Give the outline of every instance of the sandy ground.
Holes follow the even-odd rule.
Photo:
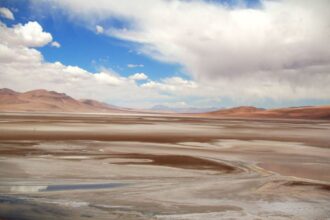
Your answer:
[[[1,113],[0,118],[0,219],[165,219],[276,219],[317,220],[330,219],[330,121],[296,120],[270,120],[214,119],[173,116],[149,115],[35,114]]]

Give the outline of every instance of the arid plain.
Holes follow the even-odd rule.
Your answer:
[[[0,220],[330,220],[330,0],[91,0],[0,0]]]
[[[330,121],[324,120],[214,118],[158,114],[130,114],[22,113],[0,113],[0,219],[246,219],[328,219],[330,215]]]

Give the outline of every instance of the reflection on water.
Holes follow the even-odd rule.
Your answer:
[[[31,186],[12,186],[10,189],[11,192],[23,192],[27,193],[36,192],[44,192],[55,191],[76,190],[91,190],[106,189],[123,186],[127,184],[119,183],[98,183],[96,184],[67,184],[55,185]]]
[[[26,193],[39,192],[46,189],[48,187],[46,186],[12,186],[10,189],[11,192],[17,192]]]
[[[100,189],[104,189],[118,187],[119,187],[125,184],[119,183],[102,183],[100,184],[78,184],[66,185],[68,184],[62,185],[50,185],[46,187],[48,188],[39,190],[40,191],[54,191],[73,190],[83,190]]]

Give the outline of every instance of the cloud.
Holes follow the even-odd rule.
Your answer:
[[[85,70],[77,66],[71,66],[70,65],[66,66],[63,70],[66,74],[67,73],[78,76],[82,76],[87,74],[89,73]],[[60,66],[63,65],[59,62],[55,63]]]
[[[22,64],[28,64],[31,62],[38,62],[42,60],[42,56],[40,52],[34,49],[18,47],[9,47],[8,45],[0,43],[0,62],[1,64],[18,62]]]
[[[1,31],[0,40],[8,45],[8,44],[17,46],[30,47],[41,47],[47,44],[52,41],[52,36],[50,33],[44,32],[42,28],[38,22],[29,22],[23,25],[21,24],[17,24],[12,27],[14,28],[6,28],[5,24],[4,24],[0,22],[0,29]]]
[[[119,77],[114,75],[110,73],[101,72],[99,73],[94,74],[94,77],[100,82],[105,84],[112,85],[116,86],[122,84],[124,80]]]
[[[41,44],[39,39],[35,42],[27,41],[25,35],[20,33],[16,34],[15,30],[27,27],[29,23],[23,25],[21,24],[8,27],[4,24],[0,24],[0,89],[5,87],[20,91],[24,91],[43,88],[66,93],[76,98],[89,98],[104,101],[121,106],[136,107],[151,107],[156,102],[168,102],[174,98],[161,94],[156,91],[150,92],[150,90],[143,88],[136,84],[136,80],[148,77],[141,73],[134,75],[135,80],[129,77],[122,76],[111,70],[103,68],[100,72],[90,72],[78,66],[65,65],[60,62],[48,62],[44,60],[43,56],[39,51],[31,47],[45,45],[46,41]],[[40,32],[46,36],[51,35],[45,32]]]
[[[143,73],[136,73],[130,76],[128,77],[133,80],[138,80],[136,81],[140,80],[144,80],[148,79],[148,76]]]
[[[141,85],[141,87],[146,88],[158,90],[160,91],[173,93],[181,92],[180,95],[183,95],[184,93],[188,94],[192,92],[198,93],[198,90],[195,90],[198,86],[196,82],[188,80],[183,79],[180,77],[171,77],[163,79],[159,82],[158,82],[150,80],[147,82]],[[191,91],[194,90],[196,91]]]
[[[127,64],[127,67],[130,68],[144,67],[144,65],[142,64]]]
[[[9,27],[0,22],[0,87],[7,87],[21,91],[42,88],[64,92],[77,98],[91,98],[129,107],[147,107],[155,104],[184,102],[191,106],[215,106],[227,99],[235,100],[237,104],[257,102],[263,100],[281,101],[286,100],[330,100],[330,57],[329,38],[330,19],[327,12],[330,2],[321,0],[317,1],[290,0],[284,1],[261,1],[261,8],[251,9],[242,6],[229,8],[210,1],[180,1],[142,0],[137,3],[133,1],[95,0],[96,2],[72,0],[58,0],[59,5],[78,21],[83,22],[90,29],[94,29],[96,24],[113,19],[123,19],[129,23],[125,28],[109,27],[103,33],[128,41],[137,42],[137,51],[160,61],[180,64],[189,76],[185,78],[173,76],[157,80],[150,80],[140,73],[125,77],[111,70],[103,69],[98,72],[90,72],[78,66],[65,65],[59,62],[52,63],[45,61],[41,52],[36,49],[52,42],[52,35],[44,31],[38,22],[30,22]],[[142,83],[136,82],[140,78],[144,78]]]
[[[104,33],[104,28],[102,26],[98,25],[96,25],[95,29],[96,27],[96,33],[100,34]]]
[[[20,39],[22,44],[29,47],[41,47],[47,44],[52,41],[52,37],[50,33],[45,32],[44,33],[42,28],[38,22],[28,22],[27,24],[23,25],[19,24],[14,26],[14,32],[17,36],[17,39]]]
[[[52,47],[60,48],[61,46],[59,42],[55,41],[51,42],[51,44]]]
[[[13,14],[9,9],[4,7],[0,7],[0,17],[2,17],[6,18],[10,20],[14,20],[15,19]]]
[[[310,99],[330,99],[328,85],[330,81],[330,48],[324,45],[329,45],[330,25],[330,15],[327,10],[330,6],[330,1],[326,0],[311,1],[303,0],[281,0],[277,1],[263,0],[258,8],[247,8],[242,4],[230,7],[211,1],[178,1],[148,0],[134,1],[124,0],[119,2],[115,0],[100,0],[83,2],[76,0],[55,0],[64,10],[87,23],[92,23],[115,19],[127,21],[129,24],[123,28],[113,26],[104,31],[112,37],[137,43],[139,47],[139,52],[158,60],[165,62],[181,64],[184,69],[201,88],[200,93],[204,94],[213,92],[215,96],[227,97],[239,100],[243,98],[250,100],[264,99],[283,100]],[[150,81],[144,84],[145,87],[163,88],[174,88],[171,83]]]

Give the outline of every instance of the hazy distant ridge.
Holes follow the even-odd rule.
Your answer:
[[[10,89],[5,88],[0,90],[0,111],[5,112],[58,112],[91,112],[100,113],[104,112],[113,113],[163,113],[183,115],[184,112],[189,114],[186,116],[205,117],[230,117],[253,118],[290,118],[313,119],[330,119],[330,105],[326,106],[310,106],[294,107],[274,109],[264,109],[251,106],[243,106],[232,108],[216,110],[213,108],[172,108],[167,106],[159,105],[155,106],[151,109],[147,110],[137,110],[119,107],[98,101],[89,99],[84,99],[78,100],[71,97],[64,93],[60,93],[53,91],[48,91],[44,89],[39,89],[21,93]]]
[[[244,106],[233,108],[227,109],[223,109],[206,113],[199,114],[202,116],[219,117],[231,117],[254,118],[290,118],[313,119],[330,119],[330,105],[328,106],[314,106],[294,107],[274,109],[264,109],[258,108],[251,106]]]

